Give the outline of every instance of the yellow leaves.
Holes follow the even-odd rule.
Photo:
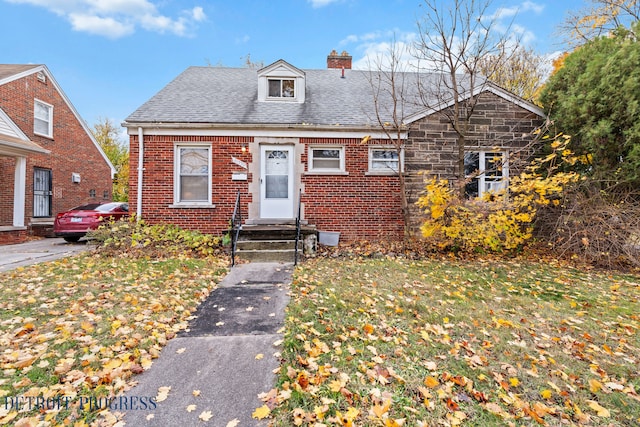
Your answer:
[[[432,388],[438,387],[440,383],[439,382],[435,377],[431,376],[427,376],[424,381],[424,383],[427,387]]]
[[[166,400],[170,391],[171,391],[171,386],[162,386],[158,388],[158,393],[156,396],[156,402],[162,402]]]
[[[269,407],[267,405],[263,405],[255,410],[252,414],[252,417],[261,420],[265,418],[269,415],[271,411]]]
[[[212,417],[213,416],[211,411],[203,411],[198,417],[200,420],[205,422],[209,421]]]
[[[543,399],[548,400],[552,398],[553,392],[552,391],[548,389],[545,389],[540,392],[540,395]]]
[[[186,411],[190,413],[191,412],[195,411],[196,410],[196,406],[195,404],[191,404],[186,407]]]
[[[590,379],[589,382],[589,388],[592,394],[593,393],[598,393],[602,388],[602,383],[595,379]]]
[[[359,416],[360,412],[357,408],[349,407],[346,413],[343,414],[341,411],[336,411],[335,422],[337,422],[340,426],[345,427],[354,427],[353,421]]]
[[[589,408],[590,408],[597,413],[595,414],[600,417],[607,418],[611,416],[610,411],[607,409],[601,406],[598,402],[591,400],[587,400]]]
[[[368,323],[363,326],[363,331],[368,335],[369,335],[373,334],[375,330],[374,326]]]
[[[194,390],[193,389],[192,394],[195,397],[199,397],[201,393],[201,391],[199,390]]]

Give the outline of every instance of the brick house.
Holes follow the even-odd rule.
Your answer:
[[[296,218],[300,202],[301,219],[319,230],[339,232],[342,240],[365,239],[369,240],[394,239],[402,236],[404,225],[400,204],[398,168],[402,169],[407,179],[407,194],[412,204],[423,189],[423,171],[447,178],[457,174],[455,135],[450,125],[437,110],[426,111],[424,104],[407,101],[403,106],[402,150],[398,152],[376,119],[376,110],[384,115],[390,108],[390,99],[381,93],[377,99],[380,107],[375,108],[372,81],[377,81],[377,73],[351,69],[351,56],[333,51],[327,59],[327,70],[302,70],[282,60],[258,70],[244,68],[190,67],[129,116],[124,123],[130,137],[130,171],[130,198],[131,209],[148,222],[167,222],[213,234],[222,234],[228,227],[238,191],[246,224],[278,224]],[[500,187],[508,176],[508,155],[531,141],[531,133],[542,121],[543,113],[541,109],[492,84],[486,84],[480,94],[467,144],[471,145],[468,165],[471,170],[481,169],[500,156],[502,167],[500,173],[482,174],[474,180],[476,193]],[[419,95],[411,79],[432,78],[426,74],[405,73],[406,87],[414,102]]]
[[[112,177],[115,170],[91,134],[89,129],[45,65],[22,65],[0,64],[0,244],[16,243],[24,240],[30,235],[45,235],[51,230],[56,213],[87,202],[106,201],[111,199]]]

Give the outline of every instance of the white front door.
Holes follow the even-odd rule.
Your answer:
[[[261,148],[261,175],[260,216],[264,219],[292,219],[294,216],[293,179],[293,146],[279,146],[263,145]]]

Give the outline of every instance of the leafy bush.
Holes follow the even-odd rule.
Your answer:
[[[508,192],[486,192],[482,198],[468,199],[461,199],[458,191],[450,186],[448,181],[434,178],[427,182],[424,194],[419,199],[417,204],[426,214],[426,218],[421,228],[422,234],[436,249],[469,252],[498,252],[519,250],[533,237],[533,225],[538,209],[547,205],[559,206],[562,200],[561,196],[566,188],[580,181],[580,175],[575,172],[565,172],[560,169],[563,165],[584,161],[576,156],[568,148],[570,137],[559,136],[550,145],[551,153],[545,157],[533,160],[520,175],[511,179]]]
[[[160,224],[148,225],[143,220],[137,221],[133,215],[129,220],[106,223],[102,225],[96,230],[89,232],[88,237],[97,243],[99,252],[112,255],[121,254],[134,257],[141,257],[162,258],[176,256],[187,256],[204,257],[222,253],[222,237],[205,234],[196,231],[186,230],[172,224]]]

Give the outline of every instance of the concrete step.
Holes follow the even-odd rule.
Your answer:
[[[274,250],[248,250],[245,249],[236,251],[236,258],[251,262],[279,262],[294,263],[295,252],[294,249]],[[301,256],[301,251],[299,251],[299,256]]]
[[[237,248],[240,250],[290,250],[295,249],[295,240],[237,240]],[[299,241],[299,248],[301,244]]]

